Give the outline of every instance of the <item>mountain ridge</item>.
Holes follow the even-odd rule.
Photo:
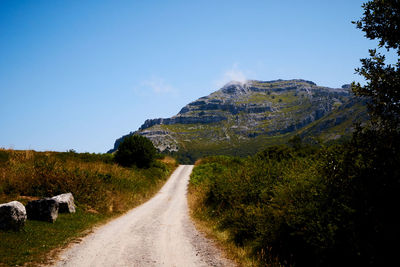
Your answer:
[[[285,80],[262,81],[252,80],[244,83],[238,82],[229,82],[217,91],[193,101],[182,108],[177,115],[167,118],[147,119],[138,130],[116,140],[114,147],[109,152],[115,151],[123,138],[132,134],[140,134],[149,138],[160,151],[176,153],[182,152],[196,154],[196,150],[203,150],[210,149],[210,145],[214,145],[210,152],[212,154],[225,153],[224,149],[220,149],[216,147],[228,146],[231,153],[236,148],[247,152],[241,154],[247,154],[255,152],[253,148],[247,151],[243,147],[257,139],[260,148],[275,143],[284,143],[288,136],[298,134],[308,138],[315,137],[322,137],[323,141],[335,140],[348,135],[352,130],[352,123],[365,120],[365,105],[351,94],[350,85],[345,85],[340,88],[333,88],[318,86],[314,82],[301,79]],[[339,126],[343,126],[341,130]]]

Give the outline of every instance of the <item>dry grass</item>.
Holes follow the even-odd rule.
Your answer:
[[[176,164],[176,160],[173,158],[169,156],[167,156],[162,159],[160,161],[166,164],[172,164],[172,165]]]
[[[124,168],[112,163],[104,162],[96,156],[88,156],[83,160],[77,157],[76,153],[37,152],[28,151],[0,150],[0,201],[4,202],[12,200],[20,196],[47,197],[67,192],[72,192],[77,202],[84,208],[98,211],[102,213],[107,212],[113,213],[124,212],[137,202],[141,202],[143,197],[147,197],[149,188],[158,188],[156,185],[167,176],[176,164],[172,159],[165,159],[150,169],[134,169]]]
[[[194,164],[196,166],[200,165],[202,163],[203,159],[199,158],[201,159],[196,160]]]

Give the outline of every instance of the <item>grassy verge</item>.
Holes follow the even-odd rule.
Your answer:
[[[190,215],[196,226],[197,230],[205,234],[207,238],[214,240],[223,253],[225,257],[235,262],[239,266],[247,266],[251,267],[259,265],[258,261],[252,255],[252,251],[250,247],[242,247],[235,244],[232,240],[232,236],[228,230],[221,229],[218,225],[218,220],[210,216],[208,211],[205,210],[203,205],[204,201],[204,192],[199,192],[199,188],[197,188],[190,182],[188,192],[188,203],[190,211]]]
[[[114,164],[110,155],[68,153],[23,151],[0,150],[0,203],[17,200],[25,204],[32,199],[53,196],[61,193],[73,192],[77,206],[77,212],[73,214],[60,214],[54,224],[36,221],[27,221],[24,231],[16,232],[8,232],[0,231],[0,266],[31,265],[37,265],[51,261],[58,249],[88,233],[92,227],[113,218],[142,203],[155,194],[164,183],[176,166],[176,162],[169,158],[159,160],[148,169],[124,168]]]
[[[54,249],[65,246],[71,241],[80,237],[89,232],[88,230],[94,225],[110,217],[108,215],[89,213],[79,208],[75,214],[60,214],[56,221],[52,224],[39,221],[32,221],[28,220],[23,231],[19,232],[0,232],[0,237],[1,241],[0,248],[1,265],[8,266],[19,266],[25,264],[34,266],[40,263],[44,263],[49,261],[48,257],[54,255],[49,255],[49,252],[55,252]]]

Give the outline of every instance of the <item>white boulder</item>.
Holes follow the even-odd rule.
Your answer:
[[[73,193],[65,193],[53,197],[51,198],[57,201],[59,205],[59,212],[62,213],[73,213],[77,210],[75,210],[74,198],[72,194]]]

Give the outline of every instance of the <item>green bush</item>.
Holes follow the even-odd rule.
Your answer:
[[[127,137],[121,142],[115,155],[115,161],[122,166],[127,167],[131,167],[135,165],[140,168],[149,168],[156,158],[157,152],[152,142],[148,139],[140,135],[133,135]]]
[[[395,260],[400,221],[393,213],[400,202],[400,157],[398,151],[400,144],[400,134],[396,135],[364,129],[356,131],[350,143],[321,148],[311,153],[296,152],[292,148],[284,146],[273,147],[246,159],[240,159],[225,157],[212,157],[204,159],[194,170],[191,177],[191,191],[204,195],[196,198],[202,201],[199,217],[214,221],[222,231],[228,230],[233,241],[239,246],[253,247],[254,256],[258,258],[261,265],[268,265],[278,261],[283,265],[310,266],[367,266],[385,264]]]

